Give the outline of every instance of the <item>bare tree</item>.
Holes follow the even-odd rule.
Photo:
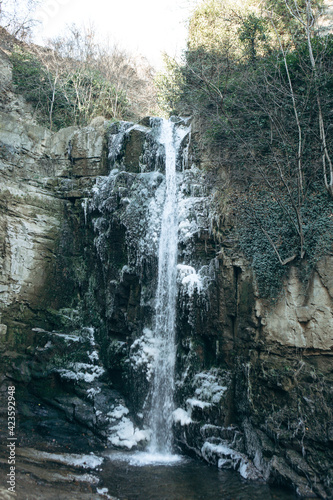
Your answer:
[[[312,40],[318,15],[315,13],[312,0],[305,0],[305,6],[302,10],[296,0],[285,0],[285,4],[290,14],[303,28],[306,36],[311,66],[313,72],[316,92],[316,97],[318,109],[318,116],[320,137],[322,146],[322,155],[323,173],[325,186],[330,196],[333,198],[333,167],[331,155],[328,148],[325,126],[322,109],[321,100],[318,83],[320,76],[318,73],[317,63],[314,56]]]
[[[0,23],[7,31],[18,39],[26,41],[30,39],[34,29],[38,22],[33,16],[34,12],[40,3],[40,0],[1,0],[0,5]]]
[[[75,95],[75,106],[80,116],[84,116],[86,120],[101,113],[108,118],[117,118],[124,117],[124,112],[126,107],[128,117],[137,117],[146,115],[156,109],[156,98],[152,70],[144,59],[135,58],[115,44],[111,45],[107,43],[99,44],[96,39],[96,33],[93,27],[86,29],[80,29],[73,24],[69,29],[69,34],[65,37],[60,37],[49,42],[49,45],[59,57],[59,64],[66,68],[67,80],[71,84],[64,86],[65,92],[69,92],[71,87]],[[98,85],[98,97],[94,89],[94,85]]]

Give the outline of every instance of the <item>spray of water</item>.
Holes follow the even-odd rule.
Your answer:
[[[163,120],[161,125],[160,142],[165,146],[166,180],[166,192],[161,224],[161,230],[159,246],[159,258],[158,281],[156,301],[155,324],[155,337],[159,355],[157,356],[151,395],[151,407],[149,417],[152,435],[149,452],[153,454],[172,454],[172,413],[174,408],[175,368],[176,350],[175,333],[176,317],[177,275],[178,224],[177,203],[177,183],[176,162],[178,150],[182,139],[189,130],[175,126],[174,122]]]

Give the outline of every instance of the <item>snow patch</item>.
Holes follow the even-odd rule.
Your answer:
[[[112,420],[121,419],[123,416],[128,414],[129,412],[128,408],[122,405],[119,405],[112,410],[112,411],[107,414],[111,419]]]
[[[89,399],[94,399],[95,396],[101,392],[101,389],[99,388],[91,388],[87,390],[87,395]]]
[[[192,423],[192,420],[188,413],[184,410],[180,408],[179,408],[173,411],[173,418],[175,423],[180,423],[181,426],[184,426],[189,424]]]
[[[62,378],[69,380],[84,381],[88,383],[92,382],[97,378],[101,377],[105,371],[103,367],[95,365],[91,365],[86,363],[71,363],[70,366],[71,369],[58,369],[58,372]]]
[[[112,499],[112,497],[108,495],[108,490],[109,492],[108,488],[97,488],[96,490],[98,494],[105,496],[109,499]]]
[[[207,408],[211,406],[211,403],[206,402],[198,400],[199,399],[190,398],[186,400],[186,402],[191,409],[194,407],[198,407],[202,409]]]
[[[38,450],[37,455],[39,457],[48,460],[61,463],[72,466],[77,467],[89,469],[94,469],[103,464],[104,458],[96,456],[94,453],[88,455],[70,454],[56,454],[45,452],[39,452]]]
[[[198,227],[197,223],[193,220],[190,222],[188,218],[185,219],[180,221],[179,224],[178,228],[179,232],[179,238],[181,242],[186,244],[188,241],[192,239],[194,235],[198,232]],[[180,217],[186,210],[186,206],[184,202],[183,206],[184,205],[183,209],[180,213]]]
[[[256,480],[262,478],[260,473],[249,459],[244,455],[234,450],[222,442],[218,443],[214,443],[206,441],[201,449],[202,457],[210,463],[217,464],[219,468],[224,468],[237,470],[243,478]]]
[[[117,425],[110,427],[111,434],[108,439],[112,445],[116,446],[131,449],[136,446],[140,442],[149,440],[150,434],[149,430],[141,430],[135,427],[132,421],[128,417],[123,416]]]
[[[91,362],[92,363],[87,363],[68,361],[66,368],[57,368],[56,370],[63,379],[78,381],[83,381],[87,383],[90,383],[104,374],[105,370],[100,364],[98,352],[95,348],[96,345],[94,335],[94,327],[85,327],[81,329],[79,336],[64,335],[53,332],[52,335],[56,335],[64,338],[65,342],[72,340],[79,342],[89,342],[91,347],[87,352],[87,355]]]
[[[71,334],[64,334],[56,332],[47,332],[49,333],[53,336],[61,338],[66,342],[72,341],[75,342],[81,342],[82,340],[79,336]],[[34,328],[33,331],[38,331],[39,329]]]
[[[99,360],[99,357],[97,351],[93,351],[92,353],[88,353],[88,356],[91,361],[95,361]]]
[[[136,446],[140,442],[149,440],[150,434],[149,430],[140,430],[139,428],[135,427],[133,423],[127,416],[129,412],[128,408],[121,404],[117,404],[107,415],[110,423],[108,441],[115,446],[130,449]]]

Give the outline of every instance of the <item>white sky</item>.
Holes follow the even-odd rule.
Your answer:
[[[161,54],[164,50],[171,56],[177,56],[185,46],[187,34],[186,22],[193,7],[197,4],[199,0],[69,0],[42,0],[40,8],[36,12],[42,23],[37,43],[41,42],[42,38],[52,38],[64,33],[67,25],[74,23],[78,25],[94,26],[96,31],[101,38],[109,38],[111,42],[117,42],[123,48],[142,54],[154,65],[159,68],[161,67]]]

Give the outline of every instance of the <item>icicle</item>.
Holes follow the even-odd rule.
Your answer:
[[[82,205],[81,205],[84,211],[85,226],[86,224],[87,226],[87,218],[88,202],[88,198],[83,198]]]

